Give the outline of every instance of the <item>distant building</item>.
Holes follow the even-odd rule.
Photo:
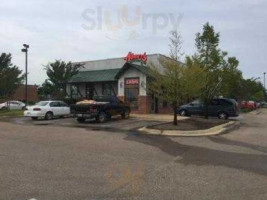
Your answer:
[[[33,102],[39,101],[38,93],[37,90],[37,86],[35,85],[28,85],[27,88],[27,98],[28,102],[32,101]],[[12,97],[14,101],[15,100],[25,101],[25,85],[20,85]]]
[[[23,101],[24,103],[25,99],[25,85],[20,85],[15,92],[10,98],[6,99],[1,99],[0,102],[3,102],[9,100],[14,100]],[[27,87],[28,91],[27,98],[28,102],[35,102],[39,101],[38,93],[37,90],[37,86],[35,85],[28,85]]]

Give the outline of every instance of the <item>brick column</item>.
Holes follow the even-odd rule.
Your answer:
[[[140,114],[146,114],[150,113],[151,101],[151,100],[150,96],[139,96],[138,99],[138,109],[137,113]]]
[[[120,101],[124,102],[124,96],[117,96]]]

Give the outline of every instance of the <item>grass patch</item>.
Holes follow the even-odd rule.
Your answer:
[[[25,111],[22,110],[0,110],[0,117],[18,117],[23,116],[23,112]]]

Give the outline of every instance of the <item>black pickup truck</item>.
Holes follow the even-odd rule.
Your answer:
[[[87,103],[71,105],[70,109],[72,114],[76,117],[78,122],[83,122],[87,119],[91,119],[95,118],[100,123],[104,122],[109,119],[113,116],[117,115],[121,115],[123,119],[129,118],[130,112],[130,107],[126,105],[115,96],[95,96],[92,103]]]

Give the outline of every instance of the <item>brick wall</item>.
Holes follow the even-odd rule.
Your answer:
[[[37,86],[33,85],[28,85],[27,88],[27,97],[28,101],[35,101],[33,102],[39,101],[39,99],[37,91]],[[15,93],[12,97],[14,100],[25,100],[25,85],[20,85],[18,89],[17,89]]]
[[[120,101],[124,102],[124,96],[117,96]]]
[[[0,99],[0,103],[3,102],[10,100],[15,100],[24,101],[25,99],[25,85],[20,85],[16,91],[15,92],[13,96],[12,94],[12,97],[5,99]],[[34,102],[39,101],[39,99],[37,91],[37,86],[33,85],[28,85],[27,90],[28,88],[28,93],[27,97],[28,101],[32,101]]]
[[[173,109],[170,104],[169,102],[168,104],[164,106],[164,104],[162,100],[159,100],[158,107],[158,113],[163,114],[169,114],[173,113]]]
[[[138,99],[138,110],[133,110],[130,112],[137,114],[147,114],[152,113],[151,110],[151,102],[152,100],[150,96],[139,96]],[[164,107],[162,102],[160,100],[159,102],[158,109],[158,113],[161,114],[172,114],[173,112],[172,108],[168,103],[168,105]],[[119,99],[124,102],[124,96],[118,96]]]
[[[139,96],[138,99],[138,109],[137,113],[140,114],[146,114],[150,113],[151,104],[151,100],[150,96]]]

